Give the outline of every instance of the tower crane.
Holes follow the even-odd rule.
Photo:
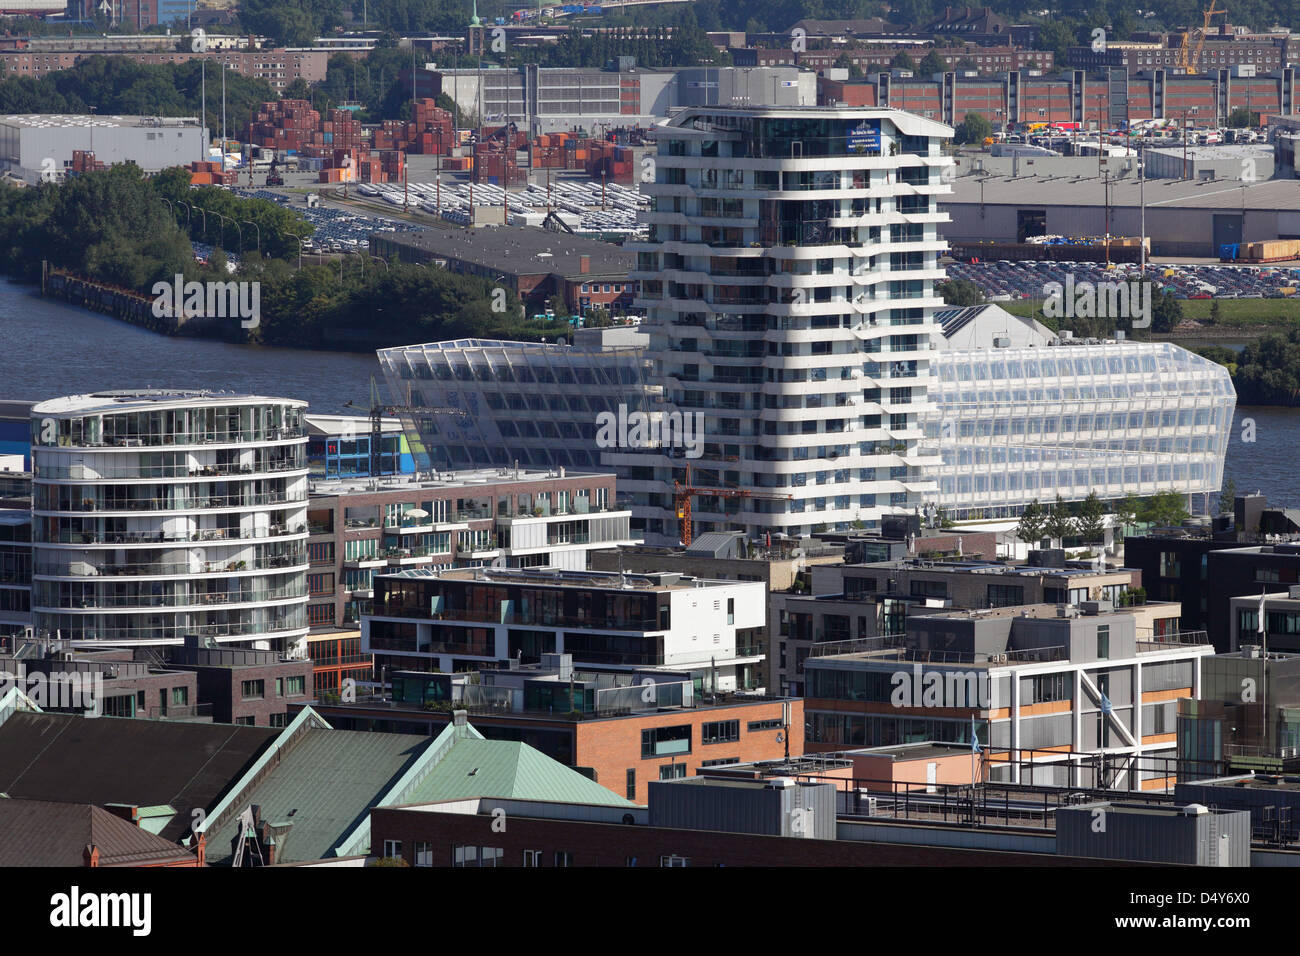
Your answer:
[[[410,405],[409,393],[405,404],[383,404],[376,381],[373,374],[370,379],[371,390],[370,405],[367,411],[370,419],[370,476],[376,479],[380,476],[380,469],[382,442],[382,419],[384,415],[405,414],[444,414],[457,416],[464,419],[469,417],[467,412],[460,408],[419,406]],[[363,409],[349,400],[344,407]]]
[[[674,480],[674,497],[677,515],[681,523],[681,536],[684,547],[689,547],[692,541],[693,523],[691,508],[692,497],[699,495],[706,495],[733,499],[748,498],[768,500],[793,500],[793,495],[768,493],[739,488],[696,487],[692,484],[690,463],[686,462],[685,483]]]

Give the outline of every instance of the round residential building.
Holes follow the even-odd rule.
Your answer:
[[[200,391],[134,390],[100,392],[45,401],[32,408],[33,502],[33,622],[37,635],[116,645],[181,644],[187,635],[260,648],[287,650],[306,636],[307,441],[303,401]]]

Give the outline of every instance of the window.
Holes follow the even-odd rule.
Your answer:
[[[739,720],[729,720],[727,721],[707,722],[702,725],[701,739],[703,744],[714,744],[739,741]]]
[[[415,852],[415,867],[432,867],[432,847],[430,843],[426,842],[417,842],[414,844]]]
[[[739,763],[739,758],[733,757],[728,758],[721,758],[703,761],[701,766],[705,768],[719,766],[730,765]]]
[[[988,585],[988,597],[989,607],[994,608],[1020,605],[1024,603],[1024,586],[1012,585]]]
[[[564,851],[556,851],[554,854],[554,867],[572,867],[572,854]]]
[[[682,779],[686,777],[686,764],[666,764],[659,767],[659,779],[663,780]]]
[[[784,724],[781,719],[766,719],[768,720],[752,721],[748,723],[747,728],[749,732],[772,730],[778,730],[783,728]]]
[[[541,868],[542,850],[523,850],[523,866],[526,868]]]
[[[626,772],[626,798],[634,802],[636,798],[636,773],[635,768],[628,768]]]
[[[384,840],[384,851],[383,856],[386,858],[399,858],[401,855],[401,841],[389,840]]]
[[[1100,625],[1097,629],[1097,659],[1102,660],[1109,659],[1109,625]]]
[[[735,602],[734,598],[727,598],[727,624],[731,625],[734,624],[734,608]]]
[[[284,679],[284,685],[283,696],[300,696],[305,694],[305,676],[292,676]]]
[[[255,718],[252,716],[242,716],[235,718],[234,722],[236,725],[249,726],[255,726]]]
[[[182,706],[188,704],[188,687],[182,686],[172,688],[172,696],[171,703],[175,706]]]
[[[655,728],[642,731],[642,757],[645,758],[668,755],[687,754],[691,753],[691,728],[688,724],[676,726]]]
[[[241,699],[246,700],[259,700],[264,698],[264,679],[245,681],[241,682]]]
[[[690,866],[690,858],[679,856],[675,855],[661,856],[660,861],[661,867],[686,867]]]

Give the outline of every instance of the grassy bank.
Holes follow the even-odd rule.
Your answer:
[[[1179,300],[1184,320],[1209,323],[1211,319],[1211,308],[1217,301],[1220,313],[1218,320],[1194,330],[1180,331],[1160,338],[1175,338],[1190,336],[1203,338],[1238,333],[1252,337],[1272,332],[1285,332],[1300,325],[1300,297],[1283,299],[1197,299]],[[1019,300],[1010,302],[995,303],[1014,315],[1042,320],[1042,300]]]

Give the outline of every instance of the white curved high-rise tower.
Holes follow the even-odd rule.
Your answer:
[[[287,650],[306,636],[307,440],[302,401],[198,391],[137,390],[101,392],[41,402],[32,409],[33,493],[33,622],[38,635],[124,646],[181,643],[187,635],[269,649]]]

